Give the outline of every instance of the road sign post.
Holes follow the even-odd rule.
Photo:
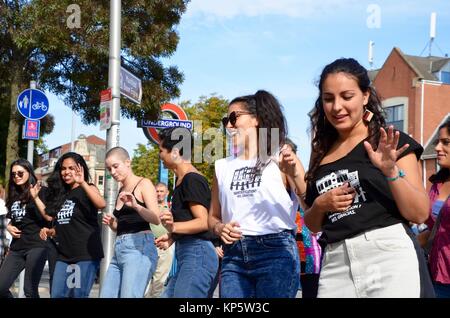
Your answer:
[[[33,166],[34,144],[34,140],[39,138],[39,132],[40,124],[39,120],[47,115],[49,108],[49,103],[48,99],[43,91],[36,89],[36,81],[30,81],[30,88],[21,92],[17,98],[16,105],[19,112],[25,118],[25,123],[23,129],[23,138],[28,140],[27,155],[27,159]],[[24,293],[23,289],[24,285],[24,271],[22,271],[19,276],[19,298],[24,298]]]

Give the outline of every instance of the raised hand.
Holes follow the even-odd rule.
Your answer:
[[[36,199],[38,196],[39,192],[41,188],[41,186],[40,182],[38,182],[33,186],[32,184],[30,188],[30,193],[33,199]]]
[[[347,210],[351,205],[356,194],[355,188],[350,187],[349,183],[346,183],[341,186],[328,191],[322,194],[314,201],[314,205],[316,205],[319,210],[325,213],[328,212],[343,212]]]
[[[131,192],[127,192],[123,191],[125,192],[121,192],[118,197],[118,201],[122,202],[122,206],[125,205],[126,205],[135,209],[137,209],[138,205],[136,200],[134,196]],[[117,205],[116,206],[117,208]]]
[[[400,135],[399,131],[394,132],[393,126],[389,126],[387,134],[384,128],[380,128],[380,138],[378,146],[376,150],[374,150],[369,142],[365,141],[364,144],[366,150],[371,161],[374,166],[381,170],[384,175],[388,177],[395,177],[398,173],[398,169],[396,166],[396,162],[399,157],[409,146],[409,144],[405,144],[404,146],[397,150]]]
[[[284,145],[281,149],[279,157],[279,166],[281,171],[286,174],[292,177],[295,177],[298,172],[297,166],[298,158],[296,155],[288,145]]]
[[[77,166],[75,168],[73,177],[75,182],[81,185],[85,180],[84,177],[84,168],[79,164],[77,164]]]

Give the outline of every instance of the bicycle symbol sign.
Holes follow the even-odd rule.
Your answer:
[[[20,93],[17,99],[17,108],[21,115],[29,119],[40,119],[46,116],[49,108],[49,103],[48,99],[43,91],[36,89],[26,89]]]

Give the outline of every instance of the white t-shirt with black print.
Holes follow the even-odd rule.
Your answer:
[[[228,157],[215,161],[215,172],[218,183],[219,199],[221,206],[221,215],[223,223],[228,223],[232,221],[237,221],[243,234],[251,236],[271,234],[280,232],[284,230],[291,230],[296,228],[295,217],[297,206],[290,197],[284,185],[278,165],[272,160],[261,172],[257,173],[255,167],[257,159],[245,160],[233,157]]]

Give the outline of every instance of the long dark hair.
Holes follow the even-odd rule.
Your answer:
[[[287,124],[283,112],[283,108],[275,96],[264,90],[258,90],[255,94],[238,97],[233,99],[229,104],[229,106],[235,103],[239,103],[243,104],[246,110],[258,119],[257,133],[258,147],[258,154],[256,167],[257,171],[262,169],[269,163],[271,155],[272,157],[278,149],[272,149],[272,128],[276,128],[279,130],[278,145],[281,146],[285,144],[287,133]],[[261,152],[259,148],[260,132],[260,128],[267,128],[267,136],[264,157],[266,156],[269,158],[266,160],[260,156]]]
[[[69,152],[64,154],[60,157],[55,165],[53,172],[47,180],[48,186],[48,192],[47,205],[46,209],[47,213],[52,215],[57,212],[58,212],[64,202],[65,198],[67,194],[71,189],[70,185],[67,185],[62,178],[61,173],[62,164],[64,160],[70,158],[74,160],[76,164],[78,164],[83,168],[84,172],[84,177],[85,181],[89,183],[91,179],[90,176],[88,167],[83,157],[77,153],[73,152]]]
[[[11,163],[10,170],[9,180],[8,185],[8,194],[5,203],[6,207],[10,210],[13,203],[17,201],[21,201],[21,204],[26,204],[32,200],[30,192],[30,187],[36,184],[37,178],[35,174],[32,166],[30,162],[24,159],[20,158]],[[18,185],[14,182],[14,178],[12,176],[12,171],[13,167],[18,165],[22,167],[29,173],[29,177],[27,181],[24,185],[24,187]]]
[[[311,127],[310,130],[312,135],[311,148],[311,154],[308,172],[305,177],[306,181],[312,181],[315,177],[320,163],[338,138],[338,132],[327,120],[324,112],[322,98],[324,83],[329,74],[344,73],[352,77],[357,83],[360,89],[364,93],[369,92],[368,104],[364,107],[375,115],[368,124],[369,135],[367,139],[375,149],[378,143],[380,128],[385,126],[385,121],[380,98],[372,86],[366,69],[353,58],[341,58],[327,65],[323,70],[318,83],[319,95],[316,101],[313,109],[309,114]]]
[[[429,179],[430,182],[433,183],[445,182],[450,176],[450,169],[442,167],[437,173],[432,175]],[[447,133],[450,134],[450,118],[448,118],[443,124],[439,126],[438,131],[445,128],[447,129]]]

